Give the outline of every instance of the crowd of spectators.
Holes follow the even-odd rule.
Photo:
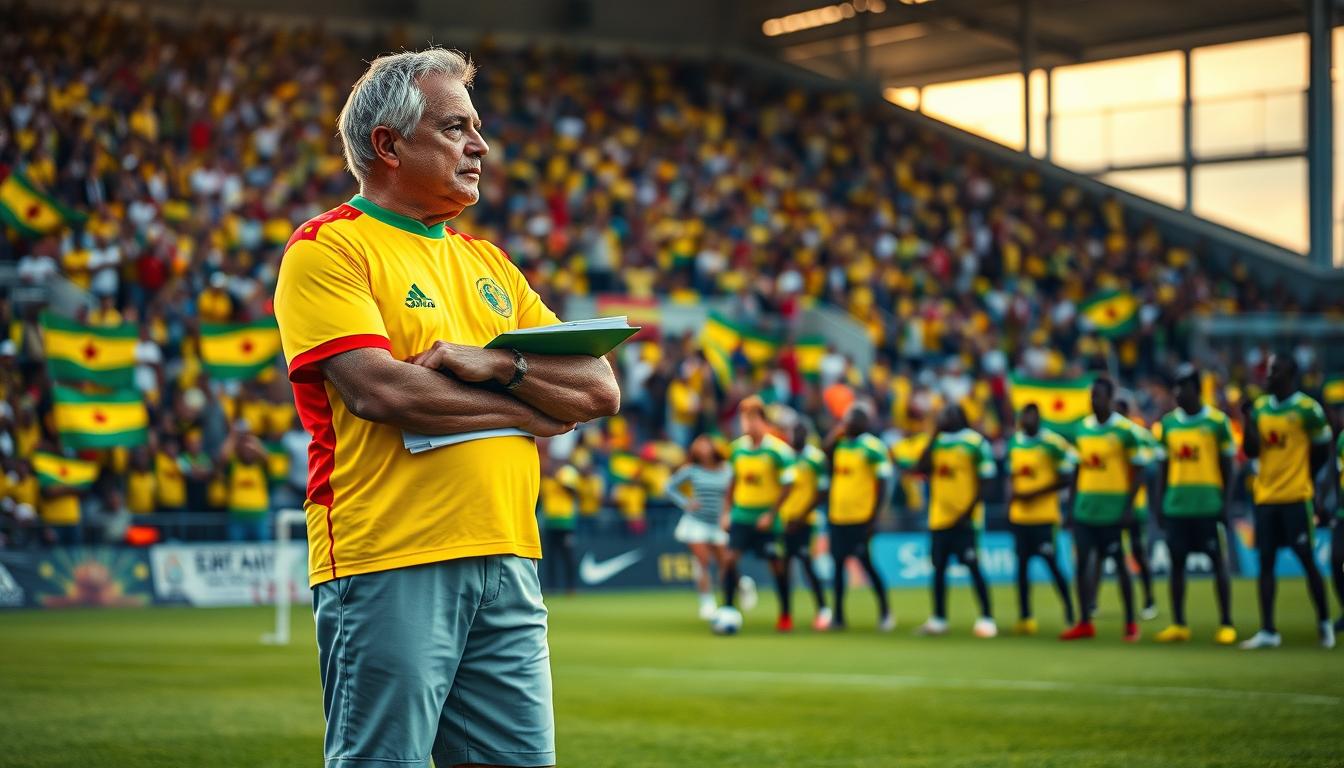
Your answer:
[[[755,369],[736,355],[733,382],[716,378],[693,335],[629,344],[619,358],[625,413],[545,446],[550,456],[585,473],[584,511],[613,505],[634,531],[692,435],[731,431],[735,403],[763,390],[823,430],[843,404],[863,396],[877,403],[891,442],[924,429],[940,402],[962,402],[978,429],[999,440],[1009,419],[1006,376],[1065,377],[1110,367],[1134,390],[1135,407],[1150,420],[1163,405],[1160,377],[1187,353],[1189,319],[1204,313],[1328,310],[1327,298],[1303,306],[1281,286],[1262,286],[1241,266],[1211,270],[1200,253],[1167,245],[1156,227],[1136,220],[1115,200],[1091,199],[1075,188],[1051,189],[1034,173],[996,164],[901,119],[897,111],[844,90],[807,90],[728,64],[538,48],[504,50],[485,39],[468,46],[481,69],[472,94],[492,146],[481,181],[481,201],[452,226],[501,245],[552,307],[562,311],[569,297],[608,294],[694,305],[707,297],[730,297],[739,321],[789,330],[803,308],[827,304],[847,311],[868,333],[878,362],[862,369],[831,349],[816,376],[803,376],[788,344],[777,360]],[[0,261],[15,263],[15,285],[48,288],[64,279],[91,298],[78,317],[93,325],[136,324],[140,329],[136,381],[152,412],[148,447],[90,453],[107,471],[82,497],[83,517],[115,539],[141,513],[237,509],[238,466],[267,463],[270,507],[301,502],[306,454],[281,368],[245,385],[209,381],[199,359],[199,324],[249,321],[267,315],[282,248],[296,225],[345,201],[355,192],[333,129],[348,87],[376,53],[418,43],[398,36],[354,40],[313,27],[171,22],[115,12],[53,11],[8,6],[0,48],[0,178],[15,171],[88,217],[51,237],[0,237]],[[5,506],[10,540],[40,540],[44,497],[31,479],[30,457],[37,450],[59,451],[38,321],[42,300],[17,294],[0,308],[10,333],[0,344],[0,451],[8,477]],[[1079,303],[1102,288],[1129,291],[1139,301],[1139,331],[1112,343],[1079,323]],[[1223,398],[1234,401],[1263,363],[1265,349],[1222,362]],[[164,523],[165,535],[192,535],[188,527]]]

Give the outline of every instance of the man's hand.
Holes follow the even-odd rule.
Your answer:
[[[539,411],[531,409],[530,419],[519,428],[533,436],[546,438],[553,437],[569,432],[576,427],[576,423],[564,423],[554,419]]]
[[[441,341],[436,341],[429,349],[411,358],[408,362],[449,374],[461,381],[469,383],[480,383],[490,381],[506,384],[514,374],[513,353],[508,350],[493,350]]]
[[[719,526],[723,531],[728,532],[730,529],[730,518],[729,513],[725,510],[720,516]]]
[[[755,524],[756,529],[763,532],[770,530],[773,524],[774,516],[772,512],[765,512],[758,517]]]

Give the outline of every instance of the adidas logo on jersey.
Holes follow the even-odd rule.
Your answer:
[[[419,289],[417,285],[413,283],[410,288],[407,296],[405,300],[405,306],[409,308],[435,308],[435,303]]]

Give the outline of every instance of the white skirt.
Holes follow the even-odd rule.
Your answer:
[[[674,538],[679,542],[687,544],[707,543],[717,545],[727,545],[729,535],[718,526],[696,518],[688,514],[683,514],[674,531]]]

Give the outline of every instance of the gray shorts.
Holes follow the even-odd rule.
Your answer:
[[[313,591],[326,729],[324,754],[327,768],[420,768],[432,757],[438,768],[472,762],[508,766],[548,766],[556,763],[546,614],[534,561],[511,555],[468,558],[340,578],[319,584]]]

